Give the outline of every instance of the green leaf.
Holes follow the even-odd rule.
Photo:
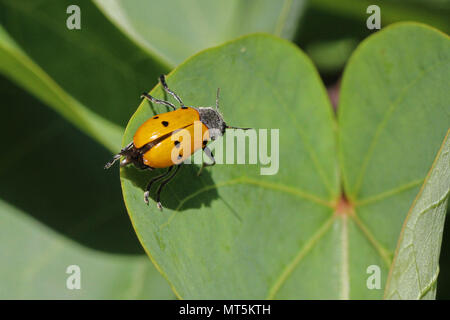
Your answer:
[[[110,149],[115,151],[120,145],[120,138],[127,121],[134,110],[140,94],[153,86],[156,82],[158,75],[169,70],[161,61],[150,59],[147,54],[128,39],[108,21],[91,1],[84,0],[42,1],[29,1],[0,0],[0,72],[40,99],[82,130]],[[69,30],[66,26],[66,19],[70,16],[66,12],[67,7],[73,4],[79,5],[81,12],[81,30]]]
[[[25,92],[4,78],[0,76],[0,93],[3,105],[8,106],[0,120],[0,141],[3,145],[0,172],[0,299],[166,299],[174,297],[169,287],[152,265],[140,246],[133,231],[124,207],[117,175],[103,173],[103,164],[110,156],[109,151],[79,132],[70,124]],[[81,269],[81,290],[69,290],[66,286],[67,275],[66,270],[69,265],[78,265]]]
[[[180,173],[166,188],[162,195],[163,212],[159,212],[153,201],[148,208],[143,201],[143,194],[147,181],[157,173],[141,172],[132,167],[121,168],[121,177],[124,199],[137,234],[150,257],[169,281],[180,298],[266,298],[287,299],[381,298],[397,240],[406,214],[425,177],[448,127],[449,117],[447,89],[450,51],[447,37],[431,28],[416,24],[400,24],[381,31],[363,42],[351,58],[343,79],[340,106],[338,131],[326,93],[313,66],[303,53],[289,43],[267,35],[247,36],[195,55],[173,71],[168,80],[169,86],[183,98],[187,105],[213,105],[216,88],[221,87],[221,106],[226,122],[234,126],[280,129],[279,155],[280,163],[279,172],[272,176],[262,176],[257,165],[218,165],[205,171],[199,179],[196,175],[197,167],[185,166]],[[143,102],[128,124],[122,145],[129,143],[135,131],[147,119],[165,108]],[[369,290],[367,286],[367,268],[373,264],[381,267],[382,289]],[[151,93],[160,98],[166,97],[158,85]],[[340,179],[344,182],[345,195],[341,194]]]
[[[396,254],[390,273],[390,277],[387,283],[385,296],[389,299],[434,299],[436,295],[436,286],[439,270],[439,256],[441,245],[448,199],[450,192],[450,147],[449,130],[441,148],[426,179],[407,216],[400,236]]]
[[[232,0],[226,1],[192,0],[188,2],[182,0],[162,1],[154,1],[94,0],[98,6],[121,30],[153,56],[158,57],[168,65],[175,66],[188,57],[201,50],[221,43],[242,35],[254,32],[266,32],[287,38],[293,37],[305,3],[305,0],[285,0],[281,1],[263,0],[246,1]]]

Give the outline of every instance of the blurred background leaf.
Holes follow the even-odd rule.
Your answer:
[[[90,249],[75,242],[47,227],[31,217],[26,213],[0,199],[1,222],[0,231],[0,241],[9,245],[3,245],[0,254],[2,261],[0,265],[1,278],[0,299],[170,299],[174,297],[166,282],[149,262],[147,257],[143,255],[133,255],[129,256],[104,252]],[[80,267],[81,273],[81,290],[67,290],[66,281],[69,276],[65,271],[69,265],[76,265]],[[101,221],[97,224],[85,221],[73,226],[79,235],[92,233],[100,228],[107,228],[109,224]]]
[[[59,103],[57,110],[86,132],[86,127],[92,127],[92,119],[84,120],[90,117],[99,118],[107,126],[123,130],[139,99],[140,94],[153,86],[160,74],[170,69],[150,57],[113,26],[109,22],[91,1],[26,1],[0,0],[0,20],[6,32],[13,38],[17,45],[29,58],[22,61],[16,53],[17,64],[27,72],[17,73],[16,65],[8,63],[3,66],[3,73],[53,107],[55,103]],[[67,13],[66,8],[71,4],[76,4],[80,6],[82,14],[82,30],[69,30],[66,26]],[[97,139],[109,148],[116,150],[112,145],[110,131],[103,132],[104,126],[93,127],[103,139]],[[80,120],[75,117],[72,104],[78,104],[78,110],[85,106],[90,112]],[[115,146],[119,146],[121,133],[114,135]],[[53,101],[46,97],[56,90]],[[30,73],[39,79],[30,82]],[[39,68],[46,72],[35,72]],[[40,85],[39,81],[44,82],[47,86]],[[35,63],[28,63],[30,59]],[[69,98],[71,103],[65,102]],[[107,138],[108,144],[104,143]]]
[[[0,139],[3,146],[0,174],[0,298],[5,299],[126,299],[131,298],[162,299],[174,297],[168,286],[148,260],[137,240],[125,211],[117,174],[100,175],[104,161],[110,153],[38,101],[4,78],[0,76],[0,90],[4,116],[0,117]],[[80,265],[82,290],[68,290],[65,285],[68,275],[64,271],[71,264]]]
[[[242,35],[254,32],[264,32],[290,39],[294,36],[306,0],[283,0],[279,1],[265,0],[242,1],[238,0],[218,1],[200,0],[182,1],[184,0],[156,1],[137,0],[133,1],[119,0],[93,0],[116,25],[153,56],[158,57],[168,65],[174,67],[190,56],[206,48],[218,45],[224,42]]]
[[[9,36],[0,25],[0,70],[6,75],[29,90],[32,93],[60,113],[66,118],[70,120],[82,130],[112,150],[117,150],[119,140],[122,135],[122,128],[97,115],[81,104],[63,90],[38,66],[25,54]]]

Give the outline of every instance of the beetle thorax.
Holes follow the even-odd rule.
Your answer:
[[[198,111],[200,115],[200,121],[208,127],[211,140],[215,140],[217,138],[221,136],[225,133],[226,125],[221,114],[216,110],[211,107],[198,107]]]

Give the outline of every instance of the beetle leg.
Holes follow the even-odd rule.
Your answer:
[[[216,162],[214,156],[211,151],[206,145],[203,149],[203,150],[208,157],[212,162],[213,163],[209,163],[203,162],[201,167],[197,174],[199,176],[201,173],[204,167],[208,166],[212,166],[216,164]]]
[[[141,98],[145,98],[144,97],[154,103],[161,104],[165,105],[172,108],[172,109],[176,110],[176,107],[171,103],[167,101],[162,100],[154,98],[154,97],[146,93],[143,93],[141,96]]]
[[[174,97],[181,105],[182,106],[184,106],[184,104],[179,96],[173,92],[173,91],[169,89],[167,84],[165,80],[165,76],[163,75],[161,75],[159,79],[165,91]]]
[[[148,206],[149,202],[148,200],[150,189],[153,183],[163,178],[168,175],[173,168],[173,166],[171,166],[166,172],[162,174],[152,178],[148,183],[146,187],[146,190],[144,194],[144,201]]]
[[[116,161],[120,159],[121,155],[120,153],[115,155],[114,156],[111,161],[107,162],[104,167],[104,169],[109,169]]]
[[[162,190],[164,186],[174,178],[178,171],[181,165],[182,164],[178,165],[177,165],[173,174],[164,180],[162,181],[157,190],[157,198],[156,196],[157,207],[161,210],[162,210],[162,206],[160,200],[160,195]],[[172,165],[171,169],[173,167]]]
[[[123,153],[127,151],[133,146],[133,142],[131,142],[117,154],[115,155],[114,156],[112,160],[105,164],[104,169],[109,169],[116,161],[120,159],[120,158],[123,154]],[[123,162],[122,160],[121,167],[129,163],[123,163],[125,162],[125,158]]]

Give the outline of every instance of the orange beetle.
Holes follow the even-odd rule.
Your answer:
[[[160,195],[163,188],[177,173],[182,163],[194,153],[201,148],[211,160],[211,164],[203,163],[199,173],[206,166],[215,165],[215,160],[213,154],[207,146],[207,142],[223,135],[227,128],[241,129],[246,130],[250,128],[240,128],[227,126],[218,110],[219,98],[219,89],[217,90],[216,103],[215,109],[211,107],[191,107],[185,106],[180,97],[168,88],[164,75],[161,75],[159,79],[165,91],[172,96],[182,105],[178,110],[171,102],[157,99],[145,93],[141,95],[153,103],[166,105],[174,110],[172,111],[156,115],[143,123],[136,132],[132,141],[116,155],[105,165],[105,169],[110,168],[121,156],[125,157],[119,164],[124,167],[130,163],[141,169],[169,168],[166,172],[153,178],[148,182],[144,196],[144,201],[148,204],[149,191],[154,182],[162,180],[158,188],[156,198],[157,206],[161,211]],[[201,135],[195,135],[197,128],[201,129]],[[182,141],[188,136],[189,141]],[[171,174],[174,167],[175,171]]]

